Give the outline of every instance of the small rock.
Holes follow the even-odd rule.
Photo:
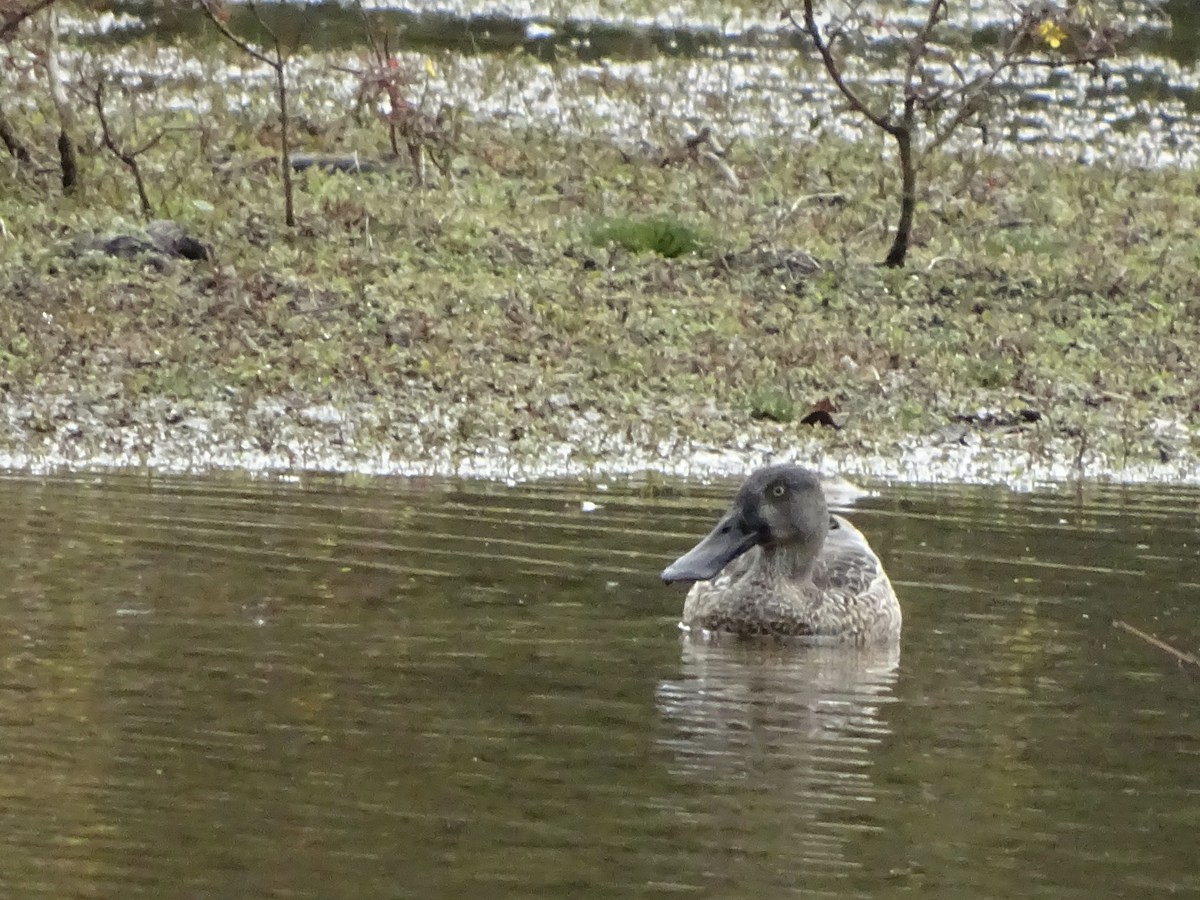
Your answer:
[[[962,424],[954,424],[942,428],[935,432],[932,437],[933,443],[940,445],[953,444],[964,445],[968,445],[970,437],[970,431],[968,427]]]
[[[313,425],[341,425],[345,418],[344,414],[337,408],[326,404],[317,406],[310,406],[298,411],[298,418],[303,423]]]
[[[293,153],[290,158],[292,168],[296,171],[304,171],[311,168],[317,168],[328,173],[347,174],[372,174],[386,171],[385,166],[379,162],[361,157],[356,153],[349,155],[329,155],[298,153]]]

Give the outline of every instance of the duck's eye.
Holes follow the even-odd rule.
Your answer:
[[[775,498],[780,498],[784,496],[786,492],[786,487],[781,484],[775,484],[771,490],[771,495]]]

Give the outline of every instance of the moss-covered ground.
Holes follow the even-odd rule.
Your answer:
[[[231,117],[224,127],[233,158],[176,137],[143,158],[157,215],[175,220],[212,249],[212,260],[158,267],[86,249],[86,237],[138,230],[129,174],[84,133],[82,189],[63,197],[53,168],[4,166],[0,260],[0,449],[11,460],[138,461],[222,461],[205,444],[292,458],[292,464],[388,468],[388,462],[436,462],[435,468],[498,456],[530,471],[635,459],[651,466],[708,447],[884,458],[920,447],[981,446],[1094,475],[1149,463],[1186,471],[1198,449],[1193,427],[1200,404],[1200,200],[1195,173],[1052,161],[1036,153],[943,155],[926,164],[915,245],[907,269],[880,268],[895,210],[896,175],[875,144],[740,142],[728,149],[728,175],[700,160],[660,167],[653,151],[635,159],[606,139],[461,121],[423,186],[405,161],[375,175],[328,174],[313,168],[297,175],[298,227],[283,225],[278,174],[264,159],[278,136],[268,120]],[[700,239],[697,249],[671,258],[596,241],[626,221],[678,222]],[[381,125],[347,123],[303,132],[303,150],[381,154],[386,143]],[[826,398],[838,429],[803,421]]]

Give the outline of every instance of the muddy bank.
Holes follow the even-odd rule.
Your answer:
[[[185,404],[157,397],[128,408],[104,399],[59,396],[16,399],[9,396],[0,411],[0,468],[37,473],[70,470],[136,469],[169,473],[239,470],[262,477],[314,473],[353,475],[441,475],[518,481],[554,477],[602,478],[659,475],[689,478],[736,476],[767,462],[793,458],[832,474],[874,481],[997,483],[1020,489],[1069,480],[1194,483],[1200,479],[1195,460],[1114,459],[1106,450],[1064,437],[1049,439],[1016,428],[979,430],[951,426],[933,434],[874,441],[850,438],[802,425],[712,421],[715,440],[674,427],[624,426],[565,406],[553,423],[511,425],[506,432],[459,437],[474,413],[467,404],[442,408],[355,402],[313,404],[298,396]],[[658,418],[668,422],[670,410],[664,406]]]

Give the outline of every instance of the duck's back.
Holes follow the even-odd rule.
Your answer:
[[[901,614],[898,600],[883,566],[866,539],[850,522],[839,516],[831,516],[831,527],[813,572],[813,584],[823,599],[823,618],[833,623],[833,627],[859,643],[875,643],[893,640],[900,634]]]

